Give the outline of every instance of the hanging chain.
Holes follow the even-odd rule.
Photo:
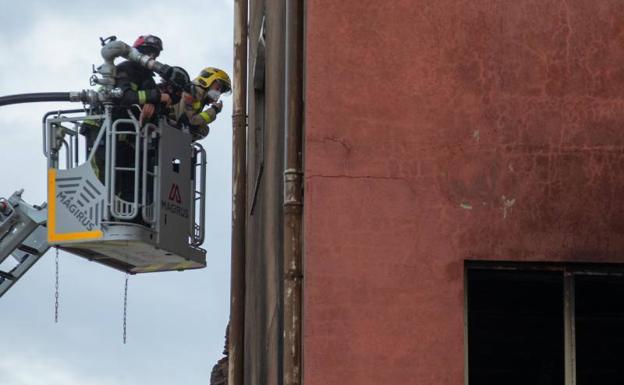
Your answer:
[[[55,306],[54,304],[55,309],[55,313],[54,317],[55,323],[58,323],[59,305],[59,249],[57,248],[56,247],[55,264]]]
[[[128,286],[128,274],[126,274],[125,279],[124,298],[123,319],[123,344],[126,344],[127,336],[126,330],[127,328],[127,308]]]

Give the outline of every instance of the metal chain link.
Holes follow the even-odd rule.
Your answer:
[[[54,304],[55,309],[55,313],[54,317],[55,323],[58,323],[59,305],[59,250],[60,249],[56,248],[55,263],[55,269],[56,267],[55,274],[55,306]]]
[[[125,277],[124,299],[123,318],[123,344],[126,344],[127,336],[127,308],[128,286],[128,274],[126,274]]]

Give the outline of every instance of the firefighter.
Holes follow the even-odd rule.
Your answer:
[[[138,105],[142,107],[142,114],[144,119],[150,119],[155,111],[155,105],[162,103],[168,106],[171,102],[171,98],[169,94],[160,91],[156,85],[153,77],[154,73],[150,70],[133,61],[125,61],[116,66],[117,72],[117,85],[123,92],[123,96],[118,100],[119,106],[127,108],[133,105]],[[155,60],[163,49],[162,40],[156,36],[152,35],[142,35],[137,38],[132,46],[141,53],[146,55]]]
[[[191,81],[187,71],[181,67],[173,66],[171,69],[172,74],[176,74],[169,79],[165,79],[157,86],[160,91],[168,94],[171,99],[171,107],[162,110],[167,112],[162,114],[172,119],[173,115],[172,112],[176,105],[182,100],[182,96],[185,91],[190,91]]]
[[[113,111],[113,119],[128,118],[127,110],[134,105],[139,105],[141,109],[140,117],[141,121],[150,119],[154,114],[156,105],[163,103],[167,106],[172,103],[170,95],[158,89],[153,78],[154,73],[150,70],[133,61],[124,61],[116,66],[116,86],[123,91],[122,97],[116,101],[116,106]],[[153,35],[142,35],[137,38],[133,45],[135,49],[153,59],[158,57],[163,48],[161,39]],[[89,152],[93,150],[93,143],[100,129],[100,122],[94,121],[85,121],[81,128],[81,134],[85,135]],[[94,158],[93,167],[96,174],[100,180],[104,181],[104,140],[102,140]],[[129,162],[128,151],[132,145],[122,140],[118,145],[119,161],[126,166]],[[139,118],[138,111],[132,110],[135,117]]]
[[[116,65],[117,80],[115,85],[123,91],[122,97],[118,99],[116,107],[113,111],[113,120],[122,118],[128,119],[128,109],[142,124],[156,118],[155,113],[159,104],[168,107],[171,103],[171,95],[159,89],[154,80],[154,72],[133,61],[128,60]],[[135,137],[120,135],[118,139],[116,149],[116,167],[133,168],[139,172],[142,163],[134,164],[134,154],[141,149],[135,147]],[[132,46],[141,53],[148,56],[155,60],[163,49],[162,40],[155,35],[140,35]],[[126,201],[132,201],[134,193],[133,174],[128,171],[119,171],[117,177],[120,187],[118,191],[122,199]],[[134,128],[125,124],[120,124],[119,129],[132,131]],[[130,107],[140,105],[140,112]]]
[[[183,92],[180,102],[173,107],[173,119],[180,125],[184,125],[188,126],[193,137],[193,140],[198,140],[207,136],[209,132],[209,124],[213,122],[221,111],[223,107],[223,103],[219,100],[221,95],[225,95],[231,93],[231,82],[229,77],[225,71],[212,67],[208,67],[203,69],[197,77],[191,83],[190,90]]]

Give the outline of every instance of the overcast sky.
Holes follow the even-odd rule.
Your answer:
[[[221,356],[225,328],[229,311],[230,203],[231,194],[231,96],[224,99],[225,107],[217,122],[212,124],[210,135],[201,142],[208,152],[207,220],[208,226],[204,248],[208,250],[207,268],[198,271],[161,273],[131,276],[129,284],[128,344],[122,345],[123,273],[69,254],[60,254],[60,321],[54,324],[54,250],[50,250],[0,301],[0,328],[1,332],[0,385],[113,385],[208,384],[212,366]],[[88,88],[92,65],[101,65],[99,37],[115,36],[130,44],[141,34],[155,34],[163,39],[164,49],[158,61],[186,68],[193,78],[205,66],[220,67],[232,75],[233,4],[230,0],[188,1],[176,3],[157,0],[146,2],[110,1],[28,1],[0,0],[0,95],[32,92],[77,91]],[[0,107],[0,196],[8,197],[16,190],[25,188],[23,199],[38,205],[46,199],[46,162],[42,154],[41,119],[45,111],[79,107],[75,104],[38,103]]]

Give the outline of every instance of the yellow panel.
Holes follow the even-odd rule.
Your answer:
[[[84,232],[62,233],[56,233],[56,169],[50,168],[48,171],[48,219],[47,223],[48,233],[48,242],[52,243],[57,242],[69,241],[90,240],[98,239],[103,237],[103,232],[99,230]]]

